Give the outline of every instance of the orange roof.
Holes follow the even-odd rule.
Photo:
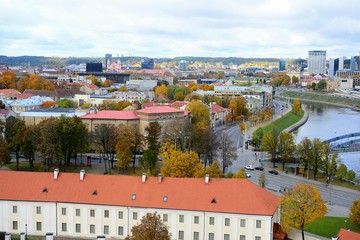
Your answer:
[[[184,112],[184,110],[182,110],[174,108],[168,106],[164,106],[158,105],[159,106],[146,107],[148,108],[138,110],[136,111],[137,113],[154,114],[169,113],[173,113]]]
[[[352,231],[341,228],[338,234],[337,235],[339,240],[360,240],[360,234],[355,232],[352,232]]]
[[[224,108],[221,106],[215,103],[213,104],[211,104],[211,109],[213,114],[219,112],[225,112],[229,110],[230,109]]]
[[[140,176],[119,176],[107,175],[85,174],[84,180],[80,181],[80,174],[72,173],[60,173],[58,179],[53,178],[54,173],[30,172],[0,171],[0,181],[1,185],[0,200],[56,202],[91,204],[167,209],[187,210],[244,214],[273,216],[280,203],[280,198],[253,183],[246,179],[210,179],[210,183],[205,183],[204,178],[164,178],[160,184],[157,177],[147,177],[146,182],[142,183]],[[136,199],[132,200],[132,194],[136,194]],[[164,195],[168,200],[164,202]],[[45,187],[47,191],[43,192]]]
[[[0,89],[0,94],[8,95],[11,94],[20,94],[20,92],[14,89]]]
[[[80,118],[85,119],[102,119],[121,120],[136,120],[140,118],[133,112],[135,111],[124,111],[108,110],[104,110],[96,113],[90,113],[85,115]]]

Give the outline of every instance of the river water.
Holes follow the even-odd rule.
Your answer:
[[[360,112],[354,111],[348,108],[344,108],[316,103],[309,103],[305,104],[301,104],[305,110],[309,112],[309,118],[307,122],[297,130],[294,133],[297,144],[304,138],[307,137],[311,139],[318,138],[324,140],[349,133],[360,132]],[[341,153],[340,156],[342,162],[350,169],[355,171],[357,179],[360,179],[360,152],[355,152],[353,153]]]

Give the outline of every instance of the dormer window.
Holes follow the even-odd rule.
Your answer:
[[[45,187],[44,187],[42,192],[45,193],[49,192],[47,191],[49,190]]]
[[[212,204],[216,204],[217,203],[215,198],[213,198],[211,202]]]

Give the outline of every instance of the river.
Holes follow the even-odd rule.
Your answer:
[[[297,130],[294,133],[297,144],[304,138],[307,137],[311,139],[318,138],[324,140],[349,133],[360,132],[360,112],[354,111],[348,108],[344,108],[316,103],[309,103],[305,104],[301,104],[305,110],[309,112],[309,118],[307,122]],[[340,153],[341,160],[348,168],[355,171],[357,180],[360,180],[360,152],[356,152],[352,153]]]

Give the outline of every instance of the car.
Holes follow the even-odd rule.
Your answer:
[[[252,165],[248,165],[244,167],[245,169],[250,170],[254,170],[254,166]]]
[[[263,167],[257,166],[259,167],[255,167],[255,170],[263,171],[265,169]]]
[[[251,174],[247,172],[245,172],[247,178],[250,178],[251,176]]]
[[[278,175],[278,172],[275,170],[274,170],[267,171],[271,174]]]

